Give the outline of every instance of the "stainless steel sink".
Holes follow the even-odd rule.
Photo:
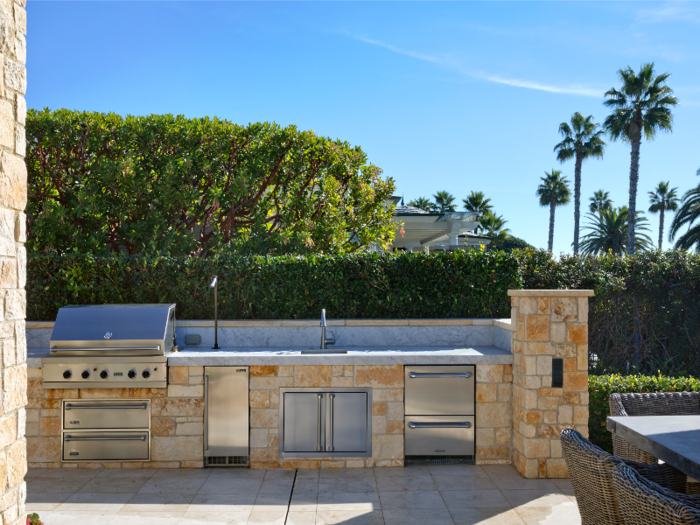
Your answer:
[[[325,348],[327,349],[312,348],[308,348],[310,349],[305,349],[301,351],[301,355],[310,354],[314,355],[323,354],[347,354],[347,349],[339,349],[333,348],[334,349]]]

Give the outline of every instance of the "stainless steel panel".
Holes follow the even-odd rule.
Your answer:
[[[45,389],[64,388],[165,388],[167,384],[167,356],[132,356],[127,359],[102,356],[89,357],[48,357],[42,358],[42,367],[43,385]],[[132,370],[136,373],[134,377],[129,377]],[[106,377],[101,376],[102,371],[107,371]],[[85,372],[89,373],[89,377],[83,377]],[[64,377],[67,372],[70,377]]]
[[[315,453],[325,448],[325,439],[322,421],[327,395],[321,392],[293,393],[282,393],[281,407],[284,419],[282,430],[281,447],[284,452],[304,452]]]
[[[475,381],[475,366],[406,366],[404,370],[405,378],[405,413],[409,415],[475,415],[474,397]]]
[[[104,431],[96,432],[78,431],[80,432],[66,431],[62,433],[62,444],[63,448],[62,457],[63,461],[73,462],[78,461],[133,461],[137,460],[146,461],[150,460],[150,433],[146,431],[122,432]]]
[[[150,425],[150,400],[79,400],[73,401],[65,400],[63,404],[63,429],[148,429]]]
[[[437,456],[459,456],[474,455],[475,451],[474,440],[474,432],[475,416],[405,416],[405,456],[422,456],[426,455]]]
[[[327,436],[326,451],[338,453],[349,452],[366,452],[368,448],[368,411],[372,413],[367,401],[368,397],[365,392],[351,393],[342,393],[332,392],[328,395],[327,426]]]
[[[249,456],[249,367],[205,367],[205,430],[204,453],[205,457],[222,456]]]

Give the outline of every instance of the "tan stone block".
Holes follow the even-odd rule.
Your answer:
[[[181,436],[196,436],[203,435],[203,423],[199,422],[190,422],[186,423],[181,423],[177,424],[176,431],[176,435]]]
[[[204,418],[202,417],[188,417],[187,420],[189,422],[203,422]]]
[[[537,356],[532,356],[524,355],[521,359],[520,367],[521,369],[521,373],[525,375],[537,375]]]
[[[202,366],[189,366],[189,375],[190,377],[195,376],[203,376],[204,374],[204,367]]]
[[[169,385],[167,390],[167,394],[169,398],[204,398],[204,385]]]
[[[266,448],[268,445],[268,441],[269,433],[268,429],[250,429],[250,447],[255,448]]]
[[[521,375],[517,376],[518,383],[524,388],[530,390],[539,389],[541,386],[541,377],[533,375],[534,376]]]
[[[284,461],[282,464],[282,468],[287,469],[320,469],[320,461]]]
[[[29,380],[33,379],[37,380],[35,379],[41,380],[42,378],[42,370],[41,368],[31,367],[27,367],[27,375]]]
[[[331,383],[331,366],[327,365],[317,365],[315,366],[295,366],[294,375],[294,381],[295,387],[329,387]]]
[[[552,387],[552,377],[550,376],[542,376],[541,379],[541,386],[544,388],[548,388]]]
[[[573,423],[579,425],[587,425],[589,422],[589,410],[588,406],[573,406]]]
[[[531,343],[524,343],[524,355],[536,356],[539,355],[551,355],[552,351],[550,343],[539,342]]]
[[[387,435],[372,435],[372,458],[377,460],[394,459],[403,459],[404,453],[404,441],[402,435],[385,434]]]
[[[0,288],[17,288],[17,268],[14,260],[0,260]],[[6,366],[14,364],[14,362],[6,364]]]
[[[182,461],[181,464],[181,468],[203,468],[204,466],[204,462],[202,461]]]
[[[181,465],[181,461],[152,461],[148,462],[143,462],[143,468],[152,469],[178,469]]]
[[[189,381],[189,370],[187,366],[172,366],[168,368],[168,381],[170,384],[177,383],[182,383],[187,384]]]
[[[385,415],[372,415],[372,435],[383,434],[388,434],[387,427],[387,421]]]
[[[560,405],[558,409],[558,422],[561,424],[573,424],[573,413],[572,406],[568,405]]]
[[[387,434],[404,434],[404,421],[387,421]]]
[[[552,372],[552,358],[548,356],[541,357],[537,357],[537,375],[544,376],[551,376]]]
[[[545,458],[550,456],[549,439],[524,439],[524,456],[529,459],[534,458]]]
[[[249,373],[250,377],[274,377],[278,375],[278,366],[250,366]]]
[[[250,414],[250,426],[253,428],[277,428],[279,424],[279,409],[251,409]]]
[[[156,461],[195,461],[202,460],[203,456],[203,436],[152,436],[152,459]]]
[[[19,365],[3,370],[3,389],[4,391],[2,407],[6,413],[27,405],[27,374],[25,365]]]
[[[373,389],[373,401],[378,402],[403,402],[403,389]]]
[[[152,400],[152,416],[203,416],[204,412],[204,400],[195,398],[185,399],[156,398]]]
[[[26,299],[25,290],[7,290],[5,293],[5,299],[4,316],[5,320],[23,320],[26,315],[25,311]],[[15,256],[15,250],[13,250],[12,256]]]
[[[487,404],[476,404],[476,416],[479,426],[484,427],[499,427],[510,426],[512,423],[512,405],[509,403],[491,403]]]
[[[294,374],[294,367],[292,366],[279,366],[277,375],[281,377],[292,377]]]
[[[360,458],[361,459],[347,459],[345,463],[346,463],[346,468],[364,468],[364,460]]]
[[[583,435],[583,437],[589,438],[589,432],[588,425],[577,425],[576,424],[575,429]]]
[[[476,446],[476,460],[492,460],[496,459],[501,460],[505,460],[510,459],[511,455],[511,451],[510,447],[486,447]]]
[[[249,388],[252,390],[278,390],[279,388],[290,387],[294,386],[294,377],[281,377],[257,376],[255,377],[250,377],[249,382]]]
[[[27,470],[26,439],[20,439],[10,446],[7,451],[8,465],[9,469],[8,474],[9,486],[17,486],[22,482]]]
[[[563,402],[566,404],[573,405],[578,404],[579,400],[579,394],[574,392],[567,392],[567,393],[563,395]]]
[[[354,369],[353,365],[345,365],[344,368],[344,375],[347,377],[354,377]]]
[[[542,397],[545,397],[562,396],[563,392],[563,389],[559,388],[540,388],[538,391],[538,395]]]
[[[483,384],[477,383],[476,388],[476,402],[483,402],[487,403],[496,402],[498,398],[497,393],[497,388],[498,384],[494,383],[485,383]]]
[[[4,100],[0,100],[0,145],[4,146],[11,149],[14,149],[14,139],[15,119],[13,106],[9,101],[2,99]]]
[[[251,408],[270,408],[270,391],[264,390],[252,390],[248,392],[250,396],[249,400]]]
[[[546,297],[538,297],[537,300],[537,308],[538,306],[537,314],[542,315],[550,314],[550,307],[551,303],[550,298]]]
[[[403,403],[390,402],[392,403],[387,403],[387,419],[390,421],[403,421],[404,417],[404,407]]]
[[[321,468],[326,469],[343,468],[346,466],[344,460],[323,460],[325,461],[321,461]]]
[[[193,385],[202,385],[204,382],[204,377],[202,376],[189,376],[188,379],[188,384]]]
[[[536,424],[542,422],[542,411],[523,411],[523,421],[528,424]]]
[[[355,386],[360,387],[385,388],[403,388],[403,366],[399,365],[357,365],[355,368]]]
[[[550,439],[550,450],[552,458],[562,458],[563,454],[561,444],[561,439]]]
[[[577,320],[578,315],[577,302],[576,298],[552,298],[552,322],[564,322]]]
[[[41,418],[39,424],[39,432],[41,436],[56,436],[60,435],[61,431],[61,418]]]
[[[577,353],[576,349],[576,345],[570,344],[557,344],[553,345],[554,349],[554,356],[560,358],[575,358]]]
[[[17,434],[17,420],[15,414],[10,414],[0,419],[0,450],[7,446],[16,440]]]
[[[250,469],[254,470],[261,469],[277,469],[282,468],[280,461],[250,461]],[[291,463],[305,463],[303,462],[288,462]]]
[[[331,387],[342,388],[349,388],[354,386],[352,377],[331,377]]]
[[[526,318],[526,333],[527,341],[548,341],[549,337],[550,327],[549,328],[550,321],[549,316],[528,315]]]
[[[525,459],[525,467],[523,473],[522,471],[523,476],[529,479],[537,479],[539,476],[539,459]]]
[[[160,436],[168,436],[175,435],[175,419],[171,418],[155,417],[151,417],[151,426],[153,435]]]
[[[538,402],[538,410],[557,410],[559,406],[560,402],[560,398],[556,397],[539,397]]]
[[[532,390],[524,390],[520,401],[521,406],[526,409],[534,409],[538,408],[538,399],[537,392]],[[478,404],[477,407],[478,410]]]
[[[279,436],[276,434],[273,435],[272,432],[268,437],[268,447],[279,447]]]
[[[576,359],[571,358],[569,359],[564,359],[563,362],[563,370],[565,371],[574,372],[577,370],[576,365]]]
[[[542,438],[559,438],[562,432],[568,425],[541,425],[537,427],[537,437]]]
[[[477,445],[477,451],[481,447],[491,447],[495,446],[495,433],[493,428],[476,428],[475,435],[475,441]]]
[[[568,470],[564,459],[546,459],[546,465],[547,477],[551,479],[556,479],[569,478]]]
[[[7,459],[6,455],[4,452],[0,454],[0,472],[4,474],[0,476],[0,494],[4,494],[7,489],[7,477],[6,473],[8,472]],[[0,505],[0,512],[2,508]]]
[[[504,365],[504,373],[507,374],[512,374],[513,369],[513,365]]]
[[[583,323],[588,323],[589,302],[587,297],[585,298],[578,298],[578,322]]]
[[[250,461],[270,461],[279,460],[279,448],[251,448],[250,451]]]
[[[514,325],[516,329],[515,332],[515,339],[521,341],[526,341],[525,327],[524,316],[520,315]]]
[[[567,342],[571,343],[588,344],[588,323],[567,323]]]
[[[281,395],[280,391],[270,391],[270,408],[279,408],[280,399]]]
[[[84,388],[79,390],[79,395],[81,399],[121,399],[128,398],[129,394],[128,389],[122,388],[107,388],[103,389],[97,388]],[[46,396],[48,397],[56,395],[57,390],[46,390]]]
[[[589,393],[587,392],[582,392],[578,394],[580,399],[579,404],[584,405],[589,405]]]
[[[564,386],[565,390],[570,391],[588,392],[588,374],[585,372],[564,372]]]
[[[504,369],[504,365],[483,365],[481,364],[476,366],[476,380],[477,384],[484,383],[499,383],[503,381]]]
[[[385,415],[386,413],[386,403],[380,402],[373,402],[372,405],[372,414],[375,415]]]
[[[510,446],[512,441],[512,428],[495,428],[495,438],[496,446]]]
[[[39,434],[39,423],[37,422],[31,422],[26,423],[25,435],[28,436],[38,436]]]
[[[534,315],[539,313],[538,303],[537,298],[521,298],[519,305],[519,313],[522,315]]]
[[[332,377],[339,377],[344,375],[344,365],[333,365],[331,368],[331,373]]]
[[[59,436],[54,436],[50,437],[27,437],[27,455],[30,462],[44,463],[53,462],[59,462],[61,459],[61,440]]]
[[[498,384],[498,402],[508,402],[512,400],[512,384]]]
[[[588,371],[589,366],[588,357],[588,345],[578,345],[578,350],[576,358],[576,364],[577,370],[582,371]]]
[[[566,327],[565,323],[552,322],[550,325],[550,338],[552,342],[564,342],[566,338]]]

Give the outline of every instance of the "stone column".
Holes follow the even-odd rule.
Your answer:
[[[589,412],[588,383],[588,298],[594,295],[592,290],[510,290],[512,323],[513,381],[513,464],[525,478],[564,478],[569,476],[561,451],[560,432],[567,427],[573,427],[587,437]],[[552,361],[556,358],[563,359],[563,388],[552,388]]]
[[[24,246],[25,238],[25,216],[23,212],[27,199],[27,174],[24,159],[26,147],[25,128],[26,106],[24,96],[26,89],[26,71],[24,66],[26,55],[26,14],[23,0],[8,0],[0,4],[0,99],[0,350],[0,521],[5,525],[20,525],[26,521],[25,508],[26,485],[23,479],[27,469],[25,432],[26,420],[25,410],[27,382],[25,324],[25,302],[26,254]]]

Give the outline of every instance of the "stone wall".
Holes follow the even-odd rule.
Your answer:
[[[18,525],[26,520],[25,506],[26,486],[23,480],[27,468],[25,431],[26,377],[25,299],[26,255],[24,246],[26,229],[24,211],[27,199],[27,174],[24,159],[26,147],[25,129],[26,105],[24,97],[26,90],[26,42],[26,14],[24,0],[1,0],[0,5],[0,101],[0,491],[0,521],[5,525]]]
[[[513,374],[512,365],[476,365],[476,455],[475,460],[477,464],[510,464],[512,457],[512,390]]]
[[[589,411],[588,380],[588,298],[594,294],[592,290],[511,290],[508,294],[512,297],[513,351],[513,438],[514,442],[513,463],[522,475],[528,478],[568,478],[568,473],[562,454],[559,436],[564,427],[573,427],[587,437]],[[552,388],[552,361],[555,357],[563,359],[563,388]]]
[[[316,366],[254,366],[250,367],[251,468],[303,468],[307,469],[349,467],[403,466],[404,450],[403,436],[404,426],[404,406],[403,402],[404,386],[403,366],[373,366],[369,365],[343,366],[320,365]],[[279,389],[286,387],[372,387],[372,458],[279,458]]]

